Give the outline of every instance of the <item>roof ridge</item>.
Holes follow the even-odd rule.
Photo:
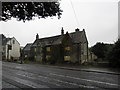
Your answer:
[[[61,42],[63,35],[57,35],[55,36],[47,37],[36,39],[32,45],[32,46],[36,46],[36,42],[41,42],[41,45],[45,46],[43,45],[49,45],[61,43]],[[84,31],[74,31],[76,32],[72,32],[68,33],[74,43],[78,43],[82,42],[82,39],[84,38],[81,37]],[[65,35],[65,34],[64,33],[64,35]],[[42,42],[43,42],[43,43],[42,44]]]
[[[31,43],[28,43],[25,45],[29,44],[33,44]]]
[[[55,35],[57,36],[53,36],[47,37],[39,38],[40,41],[40,39],[44,39],[51,38],[60,36],[62,35]],[[82,31],[78,31],[76,32],[71,32],[69,33],[68,31],[68,34],[78,33],[79,32],[84,32]]]

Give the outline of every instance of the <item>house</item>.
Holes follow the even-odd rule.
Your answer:
[[[2,60],[10,60],[13,59],[11,60],[19,59],[20,55],[20,45],[18,41],[13,37],[11,38],[7,38],[2,34],[0,34],[0,36],[1,40],[0,38],[1,46],[0,46],[2,53],[1,51],[2,56]]]
[[[4,59],[5,59],[5,49],[6,41],[6,37],[2,34],[0,34],[0,56],[1,60]]]
[[[11,37],[13,38],[7,38],[6,46],[6,50],[5,53],[6,51],[5,57],[6,55],[6,59],[12,60],[16,60],[19,59],[20,55],[20,46],[19,42],[14,38],[16,37]]]
[[[84,28],[81,32],[78,28],[74,30],[76,31],[75,32],[69,33],[68,32],[64,33],[64,29],[62,27],[61,34],[62,35],[58,35],[50,37],[43,38],[39,38],[39,36],[37,33],[36,38],[36,39],[32,45],[31,44],[31,49],[30,51],[32,60],[44,62],[56,63],[57,62],[69,62],[82,64],[88,61],[88,43],[85,31],[85,30]]]
[[[26,44],[26,45],[22,50],[22,54],[21,52],[22,56],[21,54],[22,59],[27,60],[31,59],[30,58],[30,48],[32,44],[33,43],[30,43]]]

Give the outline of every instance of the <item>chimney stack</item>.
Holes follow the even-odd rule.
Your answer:
[[[39,39],[39,36],[37,32],[36,39]]]
[[[76,31],[76,32],[80,30],[78,28],[74,30]]]
[[[82,30],[85,31],[85,29]]]
[[[61,30],[61,35],[64,35],[64,31],[63,26]]]

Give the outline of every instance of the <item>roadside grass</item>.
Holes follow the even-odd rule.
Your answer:
[[[96,68],[102,69],[106,68],[112,71],[115,71],[120,72],[120,68],[115,68],[103,65],[99,65],[95,63],[87,63],[82,65],[78,64],[68,63],[60,63],[52,64],[44,63],[40,61],[35,61],[25,60],[10,61],[12,60],[7,61],[9,60],[4,60],[2,61],[16,63],[23,64],[38,64],[43,65],[56,66],[64,67],[75,68],[85,69]],[[20,62],[22,61],[22,63]]]
[[[24,64],[39,64],[44,65],[57,66],[65,67],[78,68],[104,68],[102,67],[97,65],[92,63],[91,65],[91,63],[83,64],[84,65],[70,63],[58,63],[54,64],[44,63],[40,61],[36,61],[24,60],[18,60],[14,61],[10,60],[4,60],[2,61],[9,62],[17,63]]]

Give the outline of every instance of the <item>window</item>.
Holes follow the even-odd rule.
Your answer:
[[[66,52],[67,51],[70,51],[71,48],[69,47],[65,47]]]
[[[37,51],[35,47],[34,50],[35,53]]]
[[[12,45],[8,45],[8,50],[12,50]]]
[[[46,47],[46,51],[50,52],[50,50],[51,52],[50,47]]]
[[[13,44],[15,44],[15,40],[13,40]]]
[[[70,61],[71,57],[69,56],[64,56],[64,60],[66,61]]]
[[[25,59],[26,58],[29,56],[25,55]]]
[[[36,56],[34,56],[35,61],[36,60]]]
[[[50,55],[46,55],[46,59],[48,60],[52,57]]]

